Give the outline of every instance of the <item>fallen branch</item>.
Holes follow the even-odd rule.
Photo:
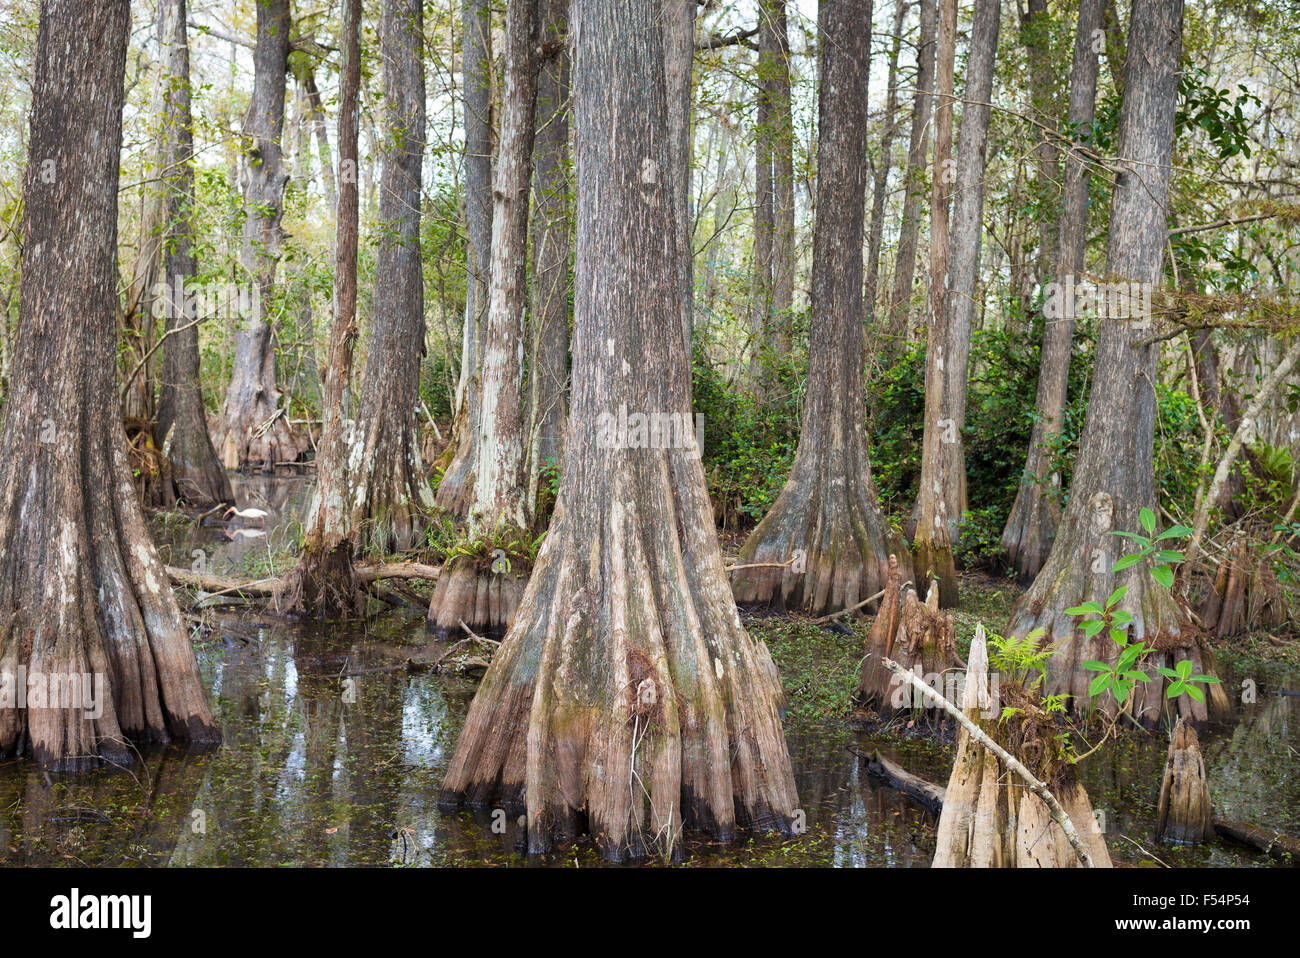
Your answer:
[[[860,756],[865,763],[868,774],[885,781],[889,786],[910,796],[936,815],[941,813],[947,790],[942,786],[927,781],[904,770],[875,751],[868,755],[864,754]]]
[[[168,566],[166,570],[173,584],[206,592],[211,596],[238,592],[249,595],[272,596],[281,583],[283,577],[271,577],[246,581],[233,578]],[[401,562],[355,566],[354,573],[357,581],[363,584],[370,584],[380,580],[391,579],[426,580],[436,581],[441,571],[441,567],[413,562]]]
[[[816,618],[811,620],[811,624],[819,624],[851,613],[884,596],[886,590],[883,589],[851,607]]]
[[[1037,795],[1046,803],[1051,817],[1060,826],[1082,865],[1089,868],[1094,867],[1093,862],[1072,822],[1055,795],[1018,760],[994,741],[958,707],[912,672],[903,668],[889,658],[882,658],[882,664],[892,673],[913,686],[926,697],[935,701],[946,711],[956,719],[979,744],[998,758],[1025,781],[1030,791]]]

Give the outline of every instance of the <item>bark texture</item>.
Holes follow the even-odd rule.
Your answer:
[[[743,546],[733,578],[733,587],[737,602],[800,608],[816,615],[849,607],[885,587],[891,554],[906,556],[901,538],[885,521],[878,502],[868,458],[862,383],[863,308],[862,257],[866,171],[867,72],[871,3],[867,0],[832,0],[820,6],[819,25],[821,58],[820,137],[811,301],[810,365],[801,432],[791,473],[777,501]]]
[[[276,354],[270,312],[271,301],[283,237],[282,219],[284,191],[288,178],[281,159],[290,25],[289,0],[267,0],[257,3],[257,32],[254,53],[254,85],[244,123],[245,141],[241,171],[245,208],[240,263],[254,291],[236,334],[233,368],[216,442],[223,465],[229,469],[261,468],[269,472],[277,463],[297,461],[306,450],[305,439],[292,428],[280,403],[281,395],[276,382]]]
[[[358,417],[350,457],[351,533],[354,551],[388,553],[408,550],[420,540],[434,499],[421,462],[419,434],[415,414],[425,330],[420,245],[420,216],[422,204],[422,157],[425,140],[425,94],[422,5],[419,0],[385,0],[380,27],[380,46],[385,86],[385,150],[380,187],[379,217],[383,229],[376,260],[373,325],[362,379]]]
[[[932,293],[942,290],[942,295],[932,297],[926,368],[925,409],[917,525],[913,546],[918,580],[933,576],[938,580],[940,606],[951,607],[957,603],[956,571],[953,550],[967,506],[967,489],[964,442],[968,362],[977,295],[977,282],[983,226],[982,215],[992,81],[1000,19],[1000,0],[975,0],[961,127],[956,157],[949,176],[945,145],[950,136],[951,108],[940,107],[935,165],[936,254],[932,264]],[[947,59],[950,21],[955,28],[955,11],[945,5],[940,47],[940,90],[951,90],[951,64]],[[949,245],[940,183],[950,179],[954,188],[951,241]]]
[[[567,458],[557,509],[518,613],[478,690],[443,786],[447,802],[522,804],[526,808],[529,851],[541,852],[586,829],[610,859],[674,847],[683,825],[697,826],[724,840],[740,825],[788,830],[796,799],[779,713],[781,692],[767,648],[745,632],[728,589],[699,459],[690,448],[647,448],[609,442],[602,418],[625,407],[689,418],[687,357],[676,308],[683,269],[674,231],[676,192],[667,174],[671,167],[662,37],[654,7],[608,0],[577,0],[574,115],[578,193],[573,397]],[[649,356],[657,363],[655,376],[645,375]]]
[[[1128,588],[1118,607],[1133,616],[1127,634],[1157,650],[1144,663],[1152,681],[1138,686],[1130,711],[1146,724],[1155,724],[1163,710],[1165,681],[1154,669],[1190,658],[1196,673],[1213,674],[1212,656],[1183,624],[1171,593],[1152,578],[1144,562],[1114,573],[1114,562],[1129,551],[1127,540],[1110,533],[1139,531],[1139,510],[1156,506],[1153,463],[1157,345],[1141,343],[1151,335],[1142,318],[1099,320],[1093,384],[1067,507],[1048,559],[1013,613],[1006,634],[1021,637],[1042,626],[1046,643],[1058,643],[1049,663],[1045,693],[1069,693],[1078,712],[1089,708],[1087,689],[1094,674],[1081,667],[1085,660],[1115,661],[1120,648],[1102,632],[1088,640],[1066,610],[1089,600],[1103,603],[1118,585]],[[1183,11],[1182,0],[1134,0],[1128,46],[1147,53],[1130,61],[1119,122],[1118,151],[1122,168],[1112,194],[1106,273],[1113,281],[1160,285],[1166,233],[1166,207],[1176,111]],[[1207,704],[1185,695],[1176,699],[1177,714],[1200,721],[1228,705],[1220,685],[1211,685]],[[1114,698],[1107,695],[1105,709],[1115,711]]]
[[[125,741],[216,741],[219,737],[204,697],[197,664],[167,577],[148,536],[127,463],[116,385],[115,258],[125,62],[130,14],[127,0],[84,2],[46,0],[41,9],[35,60],[23,221],[21,307],[2,426],[7,455],[0,467],[0,673],[6,700],[0,711],[0,756],[27,753],[42,764],[61,769],[84,767],[102,758],[120,763],[132,761]],[[102,712],[95,718],[83,694],[102,681]],[[33,694],[34,679],[47,694]]]
[[[1061,477],[1051,466],[1052,441],[1059,435],[1067,397],[1070,357],[1075,320],[1072,308],[1059,315],[1045,316],[1034,417],[1025,468],[1016,498],[1001,537],[1001,544],[1022,580],[1028,583],[1041,569],[1055,536],[1061,513]],[[1065,283],[1070,276],[1081,282],[1084,267],[1090,171],[1079,151],[1083,145],[1077,138],[1067,152],[1054,282]],[[1074,137],[1091,126],[1095,113],[1099,57],[1094,48],[1093,31],[1100,29],[1104,0],[1081,0],[1070,78],[1069,127]]]
[[[199,321],[194,304],[186,295],[186,285],[195,277],[196,265],[192,249],[194,192],[193,139],[185,0],[161,0],[159,11],[159,34],[162,46],[164,204],[163,263],[166,338],[163,344],[163,369],[155,428],[156,440],[166,460],[170,499],[202,507],[235,500],[230,481],[217,457],[209,432],[200,384]]]

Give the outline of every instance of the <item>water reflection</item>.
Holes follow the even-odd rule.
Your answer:
[[[345,627],[290,623],[251,609],[210,611],[214,626],[198,649],[201,670],[225,738],[220,749],[201,754],[155,749],[130,770],[103,769],[79,776],[54,779],[21,760],[0,764],[0,861],[5,864],[144,865],[589,865],[599,860],[585,844],[534,860],[518,854],[522,836],[513,810],[439,810],[438,789],[474,692],[474,683],[457,677],[406,673],[401,664],[426,642],[422,617],[391,614]],[[955,744],[926,736],[870,735],[839,724],[792,719],[787,733],[806,832],[792,841],[752,838],[724,847],[688,834],[678,848],[680,865],[927,866],[933,853],[935,816],[867,775],[859,755],[877,750],[917,775],[943,784],[950,770]],[[1241,704],[1234,722],[1204,731],[1202,738],[1216,814],[1300,834],[1299,698],[1259,692],[1258,701]],[[1168,738],[1162,735],[1130,735],[1088,760],[1081,772],[1117,864],[1174,865],[1267,864],[1253,851],[1217,843],[1192,849],[1153,845],[1155,806]],[[201,549],[211,572],[236,575],[285,536],[306,507],[307,481],[253,478],[236,482],[240,505],[270,511],[265,538],[229,542],[218,528],[188,529],[162,544],[168,562],[185,565],[193,549]],[[1296,688],[1297,676],[1266,670],[1252,677],[1260,689]],[[1228,675],[1228,686],[1239,698],[1242,676]]]

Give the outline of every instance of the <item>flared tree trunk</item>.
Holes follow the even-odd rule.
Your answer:
[[[474,492],[474,476],[478,468],[478,406],[483,394],[479,371],[479,360],[487,321],[488,287],[491,281],[492,231],[492,9],[487,0],[466,0],[461,12],[465,33],[460,59],[465,88],[465,205],[466,247],[465,322],[461,337],[460,380],[456,388],[456,419],[452,426],[451,457],[438,485],[437,507],[461,518],[468,515]]]
[[[778,499],[744,545],[732,579],[737,602],[802,608],[814,614],[848,608],[885,587],[890,555],[906,556],[901,537],[887,525],[878,503],[868,457],[862,382],[863,306],[862,257],[866,172],[867,67],[870,41],[871,0],[829,0],[820,6],[821,87],[819,161],[811,295],[810,364],[800,437],[791,473]]]
[[[258,0],[254,62],[254,86],[244,124],[245,147],[241,172],[245,209],[240,262],[253,287],[250,308],[243,311],[236,333],[233,369],[216,441],[222,464],[229,469],[259,467],[269,472],[277,463],[296,461],[306,449],[302,437],[293,430],[280,403],[271,317],[271,301],[283,236],[282,219],[284,189],[288,179],[281,160],[290,18],[288,0]]]
[[[926,368],[925,409],[917,525],[913,546],[917,579],[938,578],[940,606],[951,607],[958,601],[953,550],[968,503],[963,432],[965,426],[968,361],[978,286],[979,259],[983,229],[982,213],[993,74],[1000,20],[1000,0],[975,0],[960,135],[950,177],[944,140],[950,137],[951,116],[940,120],[936,141],[935,191],[938,253],[932,265],[932,293],[942,290],[942,295],[932,297]],[[951,62],[946,58],[949,23],[955,24],[955,11],[945,4],[940,47],[940,89],[951,89]],[[941,241],[947,232],[939,184],[947,179],[954,188],[951,244]]]
[[[557,509],[518,614],[478,691],[444,782],[444,801],[526,806],[529,851],[542,852],[586,829],[609,859],[674,847],[684,824],[727,839],[738,825],[787,829],[797,800],[779,715],[781,691],[767,648],[744,632],[727,586],[700,461],[693,449],[610,441],[608,416],[621,408],[679,418],[689,424],[688,367],[677,304],[682,274],[671,169],[662,35],[655,6],[610,0],[577,0],[574,115],[577,149],[575,364],[568,456]],[[660,357],[656,376],[643,374],[647,356]]]
[[[155,428],[157,442],[167,460],[171,499],[198,506],[235,501],[231,483],[216,454],[209,432],[201,390],[198,317],[185,288],[195,277],[196,265],[192,249],[194,192],[193,144],[185,0],[161,0],[159,30],[163,51],[162,60],[164,111],[163,119],[164,211],[163,268],[166,287],[165,338],[163,348],[163,371]]]
[[[299,561],[285,586],[288,610],[334,617],[356,611],[361,599],[352,569],[349,444],[352,437],[345,410],[347,388],[352,376],[353,348],[358,332],[356,323],[359,210],[358,162],[361,0],[346,0],[342,27],[339,105],[339,168],[334,281],[334,308],[322,394],[322,428],[317,457],[317,480]]]
[[[192,647],[163,567],[149,539],[128,468],[117,394],[115,310],[117,215],[125,65],[130,12],[127,0],[48,2],[42,3],[34,72],[23,221],[21,307],[3,424],[6,456],[0,466],[0,690],[0,756],[24,752],[55,769],[87,766],[99,758],[129,763],[126,741],[218,741],[219,735],[208,708]]]
[[[539,67],[537,96],[532,225],[533,271],[531,289],[531,316],[530,359],[528,372],[530,502],[536,505],[541,471],[561,461],[567,418],[569,366],[569,315],[572,221],[570,193],[569,110],[568,0],[541,0],[541,38],[543,49],[554,47]]]
[[[1041,568],[1055,535],[1061,512],[1061,480],[1051,464],[1053,442],[1060,432],[1067,394],[1074,321],[1073,309],[1045,316],[1034,418],[1026,462],[1021,483],[1000,542],[1022,580],[1029,582]],[[1090,171],[1076,146],[1067,152],[1055,282],[1064,284],[1070,276],[1080,283],[1084,264]],[[1094,118],[1099,60],[1093,35],[1100,26],[1104,0],[1081,0],[1070,79],[1069,128],[1074,131],[1089,129]]]
[[[422,157],[425,140],[425,84],[423,60],[423,21],[421,0],[386,0],[381,16],[380,47],[385,86],[385,149],[380,186],[379,219],[383,230],[376,258],[373,324],[362,380],[349,475],[352,516],[349,527],[355,551],[386,553],[408,550],[420,540],[434,499],[421,462],[419,434],[415,416],[425,333],[420,234],[422,199]]]
[[[1081,667],[1086,660],[1115,661],[1120,648],[1103,632],[1088,640],[1067,610],[1089,600],[1103,603],[1117,586],[1128,587],[1118,608],[1133,616],[1126,632],[1156,650],[1143,665],[1152,680],[1137,687],[1130,712],[1149,725],[1159,720],[1165,701],[1165,681],[1154,669],[1189,658],[1196,673],[1213,674],[1212,658],[1183,624],[1171,593],[1153,579],[1144,561],[1115,573],[1111,567],[1130,550],[1128,540],[1110,533],[1140,531],[1139,510],[1156,506],[1153,462],[1158,344],[1151,343],[1150,316],[1099,319],[1092,389],[1068,501],[1055,542],[1040,572],[1013,612],[1007,634],[1020,637],[1041,626],[1045,643],[1057,643],[1048,665],[1046,694],[1069,693],[1078,712],[1089,708],[1088,687],[1094,674]],[[1129,61],[1118,131],[1118,154],[1123,171],[1117,178],[1111,201],[1106,272],[1113,282],[1159,286],[1166,235],[1166,208],[1177,103],[1183,0],[1134,0],[1127,47],[1145,52]],[[1227,705],[1221,686],[1212,685],[1206,704],[1185,695],[1175,700],[1178,713],[1196,722]],[[1107,695],[1102,707],[1114,713],[1115,699]]]
[[[888,304],[888,348],[896,348],[906,336],[911,302],[921,221],[920,208],[926,178],[925,163],[930,144],[932,105],[934,97],[938,0],[919,0],[919,33],[917,51],[916,91],[913,100],[904,201],[892,288]]]
[[[478,425],[478,464],[468,522],[470,533],[488,535],[507,530],[512,533],[530,528],[532,517],[526,470],[526,417],[523,376],[529,188],[534,139],[537,83],[533,0],[510,0],[506,11],[503,109],[493,192],[494,203],[489,301],[480,369],[482,389]],[[458,628],[498,630],[509,623],[522,590],[521,577],[527,570],[501,568],[495,562],[483,569],[479,557],[464,555],[450,561],[430,602],[428,621],[441,635]],[[478,602],[480,593],[496,599],[485,604]]]

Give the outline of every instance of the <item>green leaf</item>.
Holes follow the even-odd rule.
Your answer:
[[[1090,684],[1088,693],[1089,697],[1094,697],[1106,689],[1109,688],[1113,680],[1113,674],[1108,672],[1097,675]]]
[[[1149,538],[1138,534],[1125,531],[1113,530],[1109,534],[1120,536],[1131,539],[1140,543],[1145,544],[1150,542]]]
[[[1117,560],[1112,567],[1112,572],[1119,572],[1136,564],[1142,560],[1142,555],[1137,553],[1124,556]]]
[[[1145,649],[1144,643],[1137,643],[1128,647],[1121,653],[1116,667],[1118,671],[1123,671],[1137,659]]]
[[[1089,638],[1094,637],[1105,625],[1104,621],[1097,619],[1093,619],[1085,622],[1081,627],[1085,635]]]
[[[1184,557],[1181,552],[1172,550],[1158,550],[1155,555],[1158,561],[1168,563],[1180,563],[1184,561]]]
[[[1105,605],[1108,610],[1115,605],[1123,598],[1127,591],[1128,586],[1120,586],[1113,591],[1107,599]]]
[[[1174,525],[1164,531],[1156,537],[1157,541],[1173,538],[1182,538],[1191,535],[1193,530],[1185,525]]]
[[[1184,659],[1176,663],[1175,669],[1180,677],[1185,680],[1190,677],[1193,665],[1190,659]]]
[[[1167,698],[1176,698],[1183,693],[1184,686],[1182,682],[1172,682],[1167,691]]]
[[[1082,663],[1082,667],[1087,670],[1109,673],[1111,670],[1109,666],[1101,662],[1093,660]]]
[[[1188,685],[1186,688],[1187,693],[1199,702],[1204,702],[1205,700],[1204,693],[1197,687],[1193,685]]]
[[[1126,677],[1143,682],[1149,682],[1150,680],[1149,676],[1144,672],[1140,670],[1131,670],[1124,673]]]
[[[1144,507],[1140,511],[1139,518],[1141,524],[1149,535],[1154,535],[1156,520],[1154,512],[1150,508]]]
[[[1169,668],[1161,666],[1162,667],[1158,667],[1158,672],[1165,677],[1175,680],[1179,678],[1178,674]]]
[[[1189,681],[1197,682],[1198,681],[1207,684],[1215,684],[1220,683],[1220,679],[1216,677],[1198,674],[1190,677]]]
[[[1114,642],[1122,647],[1127,645],[1127,636],[1123,629],[1111,628],[1109,631],[1109,636]]]
[[[1086,608],[1083,606],[1074,606],[1076,607],[1069,608],[1065,610],[1066,614],[1073,616],[1087,615],[1094,610]]]
[[[1113,626],[1121,628],[1131,623],[1134,620],[1132,614],[1126,611],[1114,611],[1111,616],[1111,622]]]
[[[1167,588],[1171,588],[1174,581],[1173,573],[1167,565],[1158,565],[1151,569],[1152,578],[1161,585]]]

